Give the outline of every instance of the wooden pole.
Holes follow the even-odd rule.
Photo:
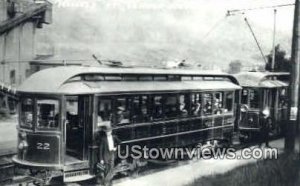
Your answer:
[[[272,58],[271,71],[274,71],[275,65],[275,61],[276,53],[275,49],[276,45],[275,47],[276,43],[276,15],[277,11],[278,10],[274,9],[274,16],[273,31],[273,42],[272,49],[273,47]]]
[[[300,0],[295,0],[294,22],[293,29],[292,46],[291,63],[291,67],[290,71],[291,73],[290,92],[289,90],[290,101],[289,110],[290,108],[289,117],[289,121],[286,126],[285,147],[286,151],[294,151],[295,147],[295,141],[297,126],[299,119],[298,108],[299,100],[298,95],[299,97],[299,82],[300,74],[299,76],[300,60],[300,26],[299,22],[300,8]]]

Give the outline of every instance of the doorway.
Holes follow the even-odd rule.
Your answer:
[[[69,96],[66,100],[66,123],[65,128],[66,150],[65,162],[70,162],[87,160],[88,156],[88,145],[90,142],[91,131],[93,111],[92,107],[93,103],[93,100],[91,96]]]

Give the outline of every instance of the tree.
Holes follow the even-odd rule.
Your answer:
[[[240,72],[242,68],[242,64],[240,60],[236,60],[232,61],[229,65],[229,68],[228,73],[231,74],[235,74]]]
[[[280,45],[278,44],[275,48],[275,61],[274,70],[271,69],[272,63],[272,52],[274,51],[271,51],[269,55],[267,55],[268,62],[267,63],[265,67],[266,70],[269,71],[280,71],[289,72],[290,70],[291,64],[290,59],[286,58],[286,53],[285,51],[280,49]]]

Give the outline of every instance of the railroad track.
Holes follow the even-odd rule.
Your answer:
[[[34,179],[36,178],[30,177],[24,177],[15,175],[15,167],[11,159],[11,157],[16,154],[14,153],[11,153],[0,156],[0,185],[8,184],[9,185],[25,184],[32,183],[39,180]],[[182,160],[175,161],[171,163],[164,163],[160,164],[154,163],[150,163],[139,171],[138,174],[130,175],[119,175],[114,178],[113,183],[116,184],[120,183],[133,177],[136,178],[156,173],[180,166],[188,165],[189,164],[195,161],[198,161],[199,159],[195,160],[186,159]],[[244,143],[232,146],[234,149],[238,150],[256,145],[257,145],[257,142],[247,142],[249,143]],[[72,186],[77,185],[90,185],[94,184],[95,185],[92,181],[84,181],[76,184],[72,183]],[[275,140],[280,138],[278,137],[274,138],[270,140]]]
[[[0,156],[0,183],[1,185],[9,183],[13,180],[13,178],[15,175],[15,167],[11,159],[14,154],[15,156],[15,153],[11,152],[13,153],[10,153],[4,154]]]

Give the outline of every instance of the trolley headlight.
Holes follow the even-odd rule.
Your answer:
[[[265,108],[262,112],[263,116],[265,117],[269,117],[270,116],[270,112],[269,108]]]
[[[249,120],[250,124],[251,123],[254,121],[253,117],[250,116],[248,120]]]
[[[21,132],[20,134],[20,138],[21,140],[25,140],[27,138],[27,134],[25,132]]]
[[[23,140],[19,143],[18,148],[19,150],[23,150],[28,148],[28,144],[27,141]]]

